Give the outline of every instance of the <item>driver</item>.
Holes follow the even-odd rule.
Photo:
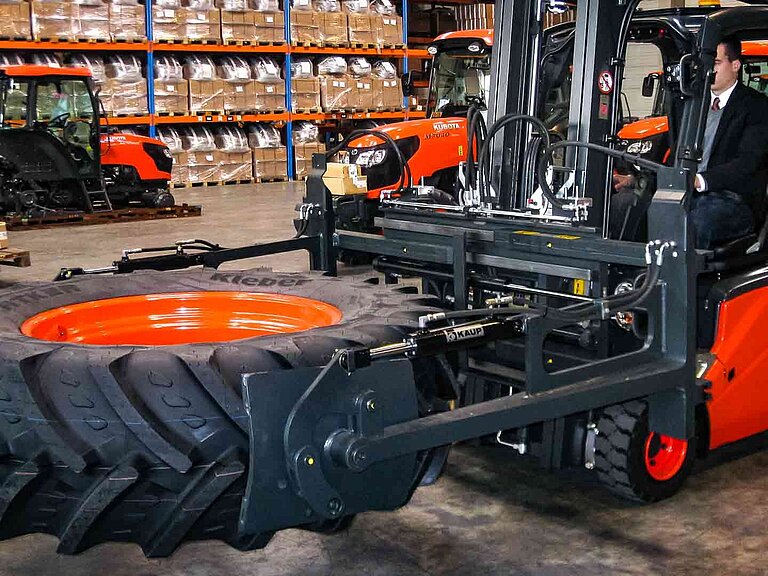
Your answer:
[[[766,189],[768,182],[768,97],[742,84],[739,80],[742,66],[741,41],[729,38],[718,45],[714,69],[715,77],[711,87],[710,103],[704,136],[702,157],[695,180],[695,194],[692,200],[690,214],[697,248],[711,249],[720,244],[753,232],[764,219]],[[615,175],[614,180],[615,193],[612,199],[609,230],[609,237],[632,240],[636,234],[639,223],[650,201],[651,195],[634,176]]]
[[[63,87],[57,87],[53,94],[51,95],[54,105],[51,114],[51,119],[56,118],[70,113],[70,96]]]

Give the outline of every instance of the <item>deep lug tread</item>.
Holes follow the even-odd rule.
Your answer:
[[[4,517],[5,513],[22,491],[40,475],[40,469],[36,462],[32,461],[28,461],[19,465],[6,477],[4,482],[0,489],[0,518]]]

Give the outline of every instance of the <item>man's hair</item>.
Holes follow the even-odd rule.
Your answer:
[[[725,54],[728,58],[728,60],[732,62],[737,60],[741,62],[742,56],[742,44],[740,40],[733,38],[727,38],[720,42],[721,45],[723,45]]]

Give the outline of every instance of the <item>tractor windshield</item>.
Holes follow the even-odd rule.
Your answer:
[[[462,50],[440,52],[434,59],[427,112],[428,117],[460,116],[465,114],[470,106],[481,102],[487,106],[487,96],[490,89],[490,54],[470,54]]]
[[[746,84],[751,87],[767,95],[768,95],[768,55],[762,57],[746,58],[744,70],[745,70]]]

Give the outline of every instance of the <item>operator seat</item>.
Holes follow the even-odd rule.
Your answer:
[[[764,214],[758,231],[723,243],[713,249],[711,255],[707,260],[707,267],[714,271],[722,271],[751,265],[768,260],[768,218]]]
[[[476,68],[468,68],[465,78],[465,99],[482,97],[483,93],[482,75],[480,70]]]

